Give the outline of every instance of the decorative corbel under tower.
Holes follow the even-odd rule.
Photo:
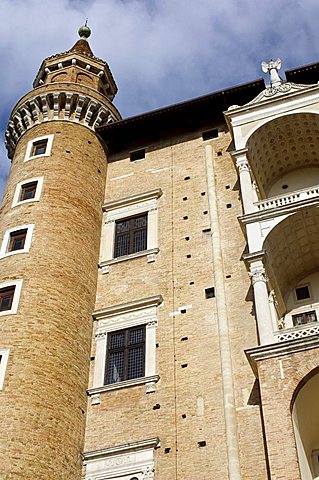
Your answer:
[[[94,56],[87,40],[91,30],[85,25],[79,29],[80,38],[69,51],[49,57],[43,62],[34,82],[34,89],[22,98],[13,110],[6,134],[7,149],[12,166],[3,201],[0,220],[0,233],[3,240],[0,252],[0,321],[0,389],[2,384],[0,411],[0,478],[21,479],[58,479],[79,480],[81,476],[81,461],[87,400],[86,393],[88,378],[93,310],[95,301],[101,225],[107,163],[106,151],[95,131],[96,126],[121,119],[120,115],[112,103],[117,87],[107,64]]]

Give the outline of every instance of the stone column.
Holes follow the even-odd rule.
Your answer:
[[[99,387],[104,384],[105,369],[106,347],[106,332],[96,333],[96,344],[95,361],[95,365],[93,384],[93,388]]]
[[[157,321],[150,321],[146,326],[146,350],[145,355],[146,359],[145,366],[145,376],[151,376],[155,374],[156,368],[156,360],[155,356],[156,348],[156,335]]]
[[[244,213],[246,214],[255,211],[254,204],[253,206],[254,198],[254,194],[252,182],[249,165],[247,158],[247,149],[243,149],[231,153],[236,162],[236,166],[238,170],[239,174],[241,194],[243,205]]]
[[[274,343],[273,326],[272,316],[270,308],[265,270],[261,261],[260,260],[251,264],[249,276],[251,277],[252,285],[254,290],[254,294],[256,314],[260,342],[261,345]]]
[[[276,308],[277,303],[276,298],[276,296],[274,290],[271,290],[269,294],[269,302],[272,320],[273,327],[273,331],[277,331],[278,329],[278,318]]]

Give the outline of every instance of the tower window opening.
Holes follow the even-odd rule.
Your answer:
[[[141,149],[133,152],[130,152],[130,161],[134,161],[144,159],[145,157],[145,149]]]
[[[145,374],[145,325],[129,328],[122,330],[113,332],[108,335],[107,358],[105,384],[112,384],[127,380],[143,377]]]
[[[295,289],[296,297],[297,301],[308,299],[310,298],[310,294],[308,286],[303,286]]]
[[[1,288],[0,291],[0,310],[1,312],[5,311],[10,310],[12,306],[15,289],[15,286],[11,286],[9,287]]]
[[[35,198],[36,190],[38,182],[36,181],[28,183],[27,183],[21,186],[21,191],[19,199],[19,201],[23,201]]]
[[[135,253],[147,249],[147,237],[148,215],[146,213],[141,215],[120,220],[116,222],[114,256],[118,257]]]
[[[10,252],[23,249],[25,245],[25,242],[27,234],[27,229],[21,229],[23,230],[18,230],[10,233],[10,237],[7,251]]]
[[[44,155],[46,152],[48,141],[48,139],[42,139],[44,140],[35,141],[33,144],[31,154],[33,156],[37,156]]]
[[[309,323],[316,322],[317,320],[316,311],[307,311],[309,312],[305,312],[293,315],[292,316],[293,325],[296,326],[303,325]]]

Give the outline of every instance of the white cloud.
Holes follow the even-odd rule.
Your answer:
[[[115,102],[124,117],[131,115],[255,79],[261,77],[260,62],[276,56],[282,57],[284,69],[316,61],[316,47],[318,43],[318,30],[315,20],[318,15],[318,5],[316,0],[271,0],[267,2],[252,0],[84,0],[21,0],[0,0],[2,18],[0,35],[1,49],[0,57],[2,68],[0,130],[4,130],[10,110],[19,98],[30,89],[38,68],[44,57],[69,49],[77,38],[77,30],[87,16],[93,32],[89,42],[95,54],[109,63],[119,88]]]

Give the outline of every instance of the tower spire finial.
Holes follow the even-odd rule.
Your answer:
[[[80,37],[80,38],[87,39],[91,34],[91,29],[87,26],[88,19],[86,19],[85,24],[79,28],[78,33]]]

